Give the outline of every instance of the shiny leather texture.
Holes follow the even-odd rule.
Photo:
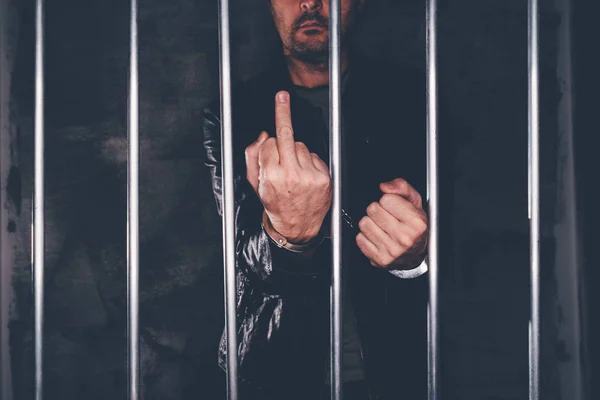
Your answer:
[[[274,96],[278,90],[290,90],[295,139],[304,143],[328,164],[328,130],[319,110],[295,94],[285,66],[281,62],[254,79],[233,87],[234,172],[237,269],[237,304],[239,379],[243,386],[263,393],[260,398],[315,398],[324,386],[329,357],[329,298],[331,242],[327,239],[310,259],[274,246],[261,228],[262,204],[246,179],[244,150],[264,130],[274,136]],[[343,152],[343,208],[357,221],[365,215],[367,204],[380,199],[379,182],[403,177],[425,196],[426,169],[425,76],[423,71],[399,68],[379,62],[353,57],[348,84],[342,100],[344,123]],[[399,279],[385,270],[372,267],[355,244],[355,232],[346,227],[343,234],[343,268],[350,281],[349,295],[354,306],[365,370],[373,399],[426,398],[426,321],[427,275],[408,280]],[[220,214],[222,200],[220,111],[218,99],[204,110],[204,141],[217,207]],[[219,348],[219,364],[225,369],[226,342],[223,335]],[[323,225],[327,230],[329,217]]]

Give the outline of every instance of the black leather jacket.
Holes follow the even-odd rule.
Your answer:
[[[257,138],[262,129],[274,135],[274,95],[279,90],[290,90],[295,139],[304,143],[328,164],[328,131],[319,110],[295,94],[285,66],[281,63],[257,78],[233,88],[233,115],[237,275],[237,307],[239,374],[241,387],[255,392],[246,398],[317,398],[316,392],[322,387],[329,357],[329,298],[331,241],[325,240],[314,255],[309,259],[273,245],[261,227],[262,204],[246,180],[244,149]],[[357,58],[351,60],[349,82],[343,97],[344,132],[343,207],[356,222],[364,215],[368,204],[381,198],[378,183],[398,177],[404,178],[425,196],[426,171],[425,72],[398,68]],[[353,302],[365,369],[373,399],[425,399],[427,386],[426,323],[427,274],[414,279],[402,280],[385,270],[372,267],[355,244],[355,232],[346,226],[343,233],[344,253],[344,270],[349,278],[350,292],[346,294]],[[204,111],[204,140],[217,206],[220,214],[222,195],[220,127],[220,111],[217,102]],[[220,345],[219,361],[222,368],[226,367],[224,335]]]

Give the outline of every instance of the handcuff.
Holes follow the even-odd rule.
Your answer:
[[[280,234],[272,225],[266,213],[264,211],[261,225],[264,232],[275,245],[295,253],[304,253],[312,250],[320,246],[326,236],[322,227],[318,235],[309,242],[302,244],[295,244],[288,241],[286,237]],[[411,279],[422,275],[428,271],[428,257],[426,256],[422,262],[416,267],[408,270],[402,269],[397,269],[389,268],[388,271],[393,275],[399,278],[406,279]],[[342,219],[357,235],[360,231],[358,225],[350,215],[342,208],[341,212]],[[265,228],[265,224],[269,226],[270,230],[274,233],[275,237],[272,237],[270,233]]]

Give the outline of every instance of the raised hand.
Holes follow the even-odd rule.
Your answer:
[[[327,165],[314,153],[310,152],[304,143],[294,141],[289,93],[282,91],[276,94],[275,107],[276,137],[269,137],[265,131],[261,132],[257,141],[246,148],[247,178],[263,204],[267,216],[274,229],[293,243],[304,243],[317,236],[323,221],[331,205],[331,181]]]

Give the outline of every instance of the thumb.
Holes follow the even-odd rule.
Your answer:
[[[258,158],[259,150],[261,146],[268,137],[267,131],[262,131],[259,136],[257,140],[247,147],[245,151],[245,155],[247,175],[247,179],[255,191],[257,192],[258,183],[259,167]]]
[[[401,196],[407,200],[417,208],[422,208],[422,200],[421,196],[418,191],[411,186],[408,182],[400,178],[398,178],[391,181],[381,183],[380,186],[381,191],[385,194],[395,194]]]

